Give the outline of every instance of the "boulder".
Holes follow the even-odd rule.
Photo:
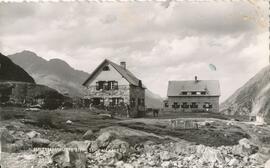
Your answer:
[[[105,132],[101,134],[96,140],[97,144],[99,148],[106,148],[109,144],[114,138],[115,137],[114,134],[113,134],[109,132]]]
[[[126,163],[124,165],[123,163],[123,168],[134,168],[134,166],[132,164]]]
[[[123,152],[121,151],[125,152],[123,151],[128,151],[129,145],[127,142],[119,139],[116,139],[112,141],[107,147],[107,149],[112,150],[117,150]]]
[[[167,151],[162,151],[160,154],[160,159],[163,161],[169,161],[176,158],[177,157],[173,154]]]
[[[67,150],[63,150],[65,151],[60,151],[56,153],[52,156],[52,160],[54,165],[57,165],[57,167],[74,168],[86,168],[86,165],[87,159],[84,153],[78,152],[71,152]]]
[[[89,141],[73,141],[71,142],[70,142],[67,144],[66,145],[67,148],[76,148],[80,151],[87,151],[88,147],[91,142]]]
[[[32,142],[33,147],[48,147],[51,142],[50,140],[41,138],[32,138],[31,142]]]
[[[87,140],[91,140],[95,139],[95,138],[94,134],[92,130],[88,130],[83,136],[83,139]]]
[[[164,168],[168,168],[173,167],[172,163],[169,161],[165,161],[161,163],[161,167]]]
[[[191,161],[196,158],[196,155],[192,154],[189,156],[184,158],[185,161]]]
[[[261,153],[265,154],[270,155],[270,147],[269,146],[267,147],[264,146],[260,148],[260,153]]]
[[[269,155],[265,155],[260,153],[256,153],[249,156],[249,161],[257,164],[261,164],[260,165],[265,163],[269,158]]]
[[[142,144],[145,146],[151,146],[156,144],[156,143],[150,140],[147,141]]]
[[[253,143],[249,140],[246,138],[242,138],[244,139],[239,140],[239,145],[240,145],[246,148],[250,148],[255,145],[253,144],[255,143]]]
[[[235,159],[237,158],[233,158],[229,161],[228,165],[233,167],[237,167],[238,163],[239,165],[239,160]]]
[[[233,154],[236,155],[243,156],[247,156],[257,153],[259,149],[260,148],[249,140],[245,138],[239,141],[239,145],[237,145],[233,146],[232,151]]]
[[[222,163],[225,161],[220,151],[216,149],[210,147],[206,147],[203,153],[202,154],[201,160],[204,162],[213,163],[217,162]]]
[[[124,162],[122,161],[117,161],[115,164],[116,168],[122,168],[124,164]]]
[[[264,168],[270,168],[270,159],[267,161],[266,162]]]
[[[40,133],[39,133],[35,131],[31,131],[25,134],[31,139],[34,138],[40,138]]]
[[[90,141],[88,147],[87,146],[87,150],[89,153],[93,153],[99,150],[99,148],[96,141]]]
[[[173,151],[177,154],[183,154],[188,155],[196,153],[197,148],[196,145],[192,145],[184,142],[185,143],[181,142],[178,142],[173,145],[171,150]]]
[[[203,145],[200,145],[196,146],[196,153],[200,156],[203,154],[206,148],[207,147]]]
[[[123,157],[127,156],[130,152],[129,148],[130,146],[127,142],[117,139],[114,140],[108,145],[106,149],[109,150],[115,150],[121,154],[122,154]]]
[[[112,150],[107,151],[103,156],[102,154],[102,164],[108,165],[117,163],[117,162],[123,158],[122,154],[118,153],[119,152]]]
[[[68,125],[72,125],[74,123],[70,120],[67,120],[66,123]]]

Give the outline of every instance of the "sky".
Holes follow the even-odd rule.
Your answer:
[[[101,3],[93,2],[39,3],[0,3],[0,52],[7,55],[26,50],[33,51],[39,56],[45,59],[59,58],[64,60],[74,68],[90,73],[106,58],[117,63],[121,61],[126,61],[128,69],[141,79],[147,88],[165,98],[169,80],[193,80],[195,75],[202,80],[219,80],[221,89],[221,102],[227,98],[259,71],[269,64],[269,52],[268,11],[269,5],[267,1],[259,0],[248,0],[246,1],[178,2],[174,1],[162,2],[105,2]],[[217,69],[209,68],[210,64],[214,65]]]

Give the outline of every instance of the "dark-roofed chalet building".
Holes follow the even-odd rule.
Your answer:
[[[86,93],[85,97],[86,102],[90,103],[94,106],[119,106],[124,105],[129,106],[129,113],[130,117],[138,117],[143,115],[145,110],[145,87],[142,83],[142,81],[133,75],[126,67],[126,62],[121,62],[119,65],[109,60],[105,59],[93,72],[89,77],[82,85],[86,87]]]
[[[164,101],[164,109],[167,110],[171,111],[188,112],[201,112],[205,111],[212,112],[219,112],[219,106],[220,88],[219,81],[215,80],[199,80],[195,76],[195,80],[185,81],[169,81],[167,94],[168,98]]]

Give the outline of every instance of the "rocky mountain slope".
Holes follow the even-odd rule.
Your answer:
[[[22,68],[19,66],[15,64],[7,57],[0,53],[0,81],[19,81],[24,82],[35,83],[34,79]]]
[[[83,92],[82,83],[88,78],[89,74],[82,71],[76,70],[69,65],[65,61],[58,59],[52,59],[48,61],[38,56],[34,53],[30,51],[22,51],[22,52],[7,56],[11,59],[11,60],[25,69],[35,80],[38,84],[42,84],[48,86],[57,90],[61,93],[67,93],[72,96],[83,96]],[[153,93],[150,90],[146,90],[146,103],[147,107],[152,108],[162,108],[163,101],[161,97]]]
[[[82,96],[83,94],[82,84],[84,80],[88,77],[88,73],[82,71],[76,70],[69,66],[65,61],[58,59],[52,59],[48,61],[38,56],[34,53],[30,51],[25,51],[7,56],[17,64],[24,68],[35,80],[38,84],[42,84],[48,86],[57,90],[62,93],[67,93],[71,96]]]
[[[233,95],[229,97],[226,101],[222,103],[220,108],[223,113],[230,115],[236,115],[257,116],[257,120],[263,120],[269,123],[270,121],[270,98],[269,100],[270,92],[270,65],[266,67],[265,67],[252,78],[243,86],[236,91]]]

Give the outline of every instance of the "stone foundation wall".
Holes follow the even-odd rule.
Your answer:
[[[85,91],[86,94],[84,98],[86,99],[90,99],[94,97],[97,97],[104,98],[104,102],[109,101],[109,98],[118,97],[120,97],[124,99],[124,103],[130,104],[130,92],[129,85],[119,85],[117,90],[96,90],[96,86],[89,86]]]
[[[89,86],[85,91],[86,94],[84,98],[86,99],[90,99],[96,97],[105,99],[104,100],[104,104],[108,104],[110,98],[116,97],[120,97],[124,99],[124,103],[129,105],[130,107],[129,113],[130,117],[137,117],[142,116],[144,115],[145,107],[143,104],[139,105],[138,100],[139,99],[144,101],[144,105],[145,103],[145,90],[140,87],[135,86],[131,85],[119,85],[117,90],[96,90],[96,87],[94,86]],[[136,101],[133,102],[135,103],[133,107],[131,104],[131,101],[132,99]]]

